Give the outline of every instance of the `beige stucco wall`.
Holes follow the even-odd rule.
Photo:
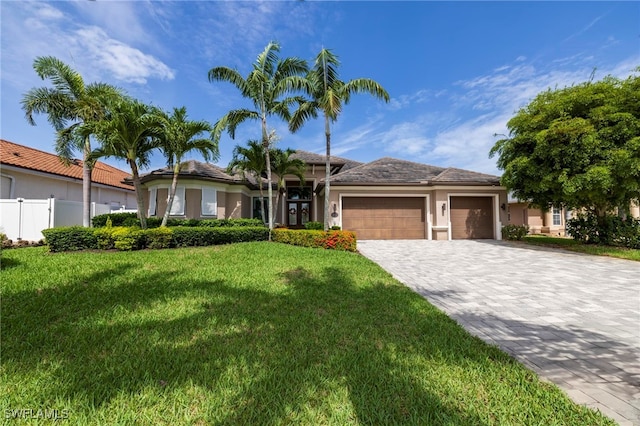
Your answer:
[[[211,219],[215,216],[203,216],[201,208],[202,198],[202,188],[213,188],[216,190],[217,206],[217,218],[232,218],[251,217],[251,204],[250,191],[244,189],[238,185],[229,185],[213,183],[194,179],[183,179],[178,181],[178,187],[185,187],[185,206],[184,215],[170,216],[177,218]],[[149,201],[150,189],[155,188],[157,192],[156,217],[162,217],[166,209],[170,180],[168,179],[160,179],[145,183],[145,200],[148,209]]]
[[[2,191],[0,198],[9,198],[10,184],[12,180],[5,176],[13,176],[14,191],[14,198],[35,199],[46,199],[52,196],[57,199],[82,202],[83,198],[82,191],[82,181],[64,177],[55,177],[42,173],[29,173],[2,167],[3,180]],[[116,204],[132,209],[137,207],[135,192],[111,187],[104,185],[92,183],[92,202],[109,205]]]

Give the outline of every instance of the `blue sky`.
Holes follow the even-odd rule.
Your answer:
[[[31,65],[36,56],[54,55],[81,72],[86,82],[100,81],[117,85],[142,101],[168,109],[185,105],[190,118],[214,123],[229,110],[250,105],[229,82],[208,83],[207,71],[216,65],[237,68],[245,77],[256,57],[271,39],[281,44],[281,56],[296,56],[311,61],[322,47],[331,48],[341,59],[340,75],[343,80],[362,77],[376,79],[389,93],[392,101],[387,104],[367,95],[354,96],[332,128],[332,154],[364,162],[387,156],[441,166],[456,167],[494,174],[501,174],[487,154],[515,112],[542,90],[584,82],[596,68],[596,80],[609,74],[626,78],[640,63],[640,2],[331,2],[296,1],[252,2],[177,1],[97,1],[67,2],[1,1],[1,138],[53,153],[54,132],[44,116],[36,116],[37,127],[27,124],[20,106],[21,96],[31,88],[46,85],[34,72]],[[311,121],[295,135],[288,132],[286,124],[273,117],[268,123],[281,137],[277,147],[324,153],[323,121]],[[259,137],[259,123],[249,121],[240,127],[234,141],[225,134],[221,140],[219,165],[227,165],[234,146]],[[154,155],[150,170],[164,166],[162,155]],[[126,164],[116,161],[106,161],[127,171]]]

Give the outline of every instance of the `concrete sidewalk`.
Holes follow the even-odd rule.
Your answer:
[[[471,333],[492,344],[497,345],[546,379],[561,387],[574,401],[599,410],[622,425],[640,425],[640,262],[577,254],[559,250],[544,249],[517,243],[490,241],[358,241],[358,250],[457,321]]]

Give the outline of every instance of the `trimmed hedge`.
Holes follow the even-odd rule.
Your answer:
[[[179,226],[184,227],[264,227],[264,223],[259,219],[236,218],[228,219],[176,219],[174,218],[167,221],[167,227],[175,227]],[[120,226],[139,226],[140,224],[136,213],[112,213],[95,216],[92,220],[93,228],[108,227],[107,221],[111,219],[111,225],[115,227]],[[147,228],[159,228],[163,218],[155,217],[149,217],[147,220]]]
[[[111,226],[126,226],[125,223],[128,219],[133,219],[139,226],[139,222],[137,217],[137,213],[111,213],[107,214],[97,215],[92,218],[92,224],[94,228],[106,227],[107,219],[111,219]]]
[[[172,232],[172,246],[177,247],[200,246],[204,246],[253,241],[263,241],[268,240],[269,229],[263,226],[257,227],[242,226],[236,227],[208,227],[202,226],[200,227],[177,227],[171,228]]]
[[[81,227],[66,227],[43,230],[50,252],[73,251],[91,249],[100,249],[105,250],[114,249],[125,251],[144,249],[157,249],[173,247],[204,246],[253,241],[263,241],[268,239],[269,230],[265,226],[253,227],[246,226],[228,227],[176,227],[170,228],[164,227],[142,230],[137,227],[116,226],[93,229]]]
[[[527,235],[529,231],[529,227],[526,225],[506,225],[502,227],[502,237],[507,240],[518,240],[518,241],[523,239],[523,237]]]
[[[332,230],[328,231],[310,230],[273,229],[272,236],[273,241],[294,245],[338,250],[356,252],[356,237],[354,232],[348,231]]]
[[[51,252],[72,251],[88,249],[98,249],[98,240],[92,228],[87,228],[80,226],[73,226],[71,227],[65,227],[46,229],[42,231],[43,234]]]

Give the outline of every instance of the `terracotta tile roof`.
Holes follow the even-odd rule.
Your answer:
[[[77,159],[73,160],[70,166],[65,166],[57,155],[49,153],[0,139],[0,164],[61,176],[82,180],[82,161]],[[124,182],[125,178],[129,177],[130,174],[114,167],[98,161],[95,165],[93,170],[92,177],[93,182],[114,187],[133,191],[133,186]]]

